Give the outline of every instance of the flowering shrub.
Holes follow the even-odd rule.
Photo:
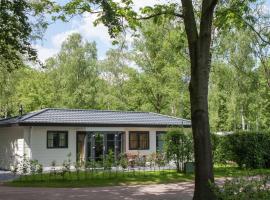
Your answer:
[[[270,181],[269,177],[252,177],[248,178],[235,178],[231,180],[226,180],[224,184],[221,186],[213,185],[212,188],[217,198],[217,200],[269,200],[270,198],[270,185],[269,181]]]

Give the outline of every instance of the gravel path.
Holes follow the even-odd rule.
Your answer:
[[[130,200],[191,200],[193,193],[193,182],[181,182],[183,183],[167,184],[146,185],[140,186],[123,186],[103,187],[81,188],[21,188],[0,186],[0,200],[76,200]]]

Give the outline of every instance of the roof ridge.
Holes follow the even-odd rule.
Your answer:
[[[150,113],[158,115],[167,117],[180,120],[185,121],[191,121],[191,120],[177,117],[163,114],[159,113],[152,112],[148,112]]]
[[[141,111],[133,111],[117,110],[106,110],[90,109],[85,109],[69,108],[45,108],[48,110],[55,110],[70,111],[90,111],[105,112],[118,112],[133,113],[149,113],[151,112]]]

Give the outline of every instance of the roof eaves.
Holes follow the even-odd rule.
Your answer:
[[[181,127],[182,125],[178,124],[170,124],[172,125],[164,124],[131,124],[127,123],[123,124],[121,123],[113,124],[107,123],[109,124],[103,123],[61,123],[55,122],[57,123],[51,122],[20,122],[19,125],[22,126],[74,126],[79,127],[77,126],[88,127]],[[190,125],[184,124],[183,127],[190,127]]]

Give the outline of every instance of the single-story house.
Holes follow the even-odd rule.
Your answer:
[[[99,160],[111,149],[115,155],[122,153],[136,154],[145,155],[153,153],[162,148],[162,135],[171,127],[191,127],[191,121],[189,120],[148,112],[117,111],[97,110],[69,109],[57,109],[49,108],[19,116],[0,120],[0,168],[5,169],[9,169],[24,156],[28,159],[35,159],[45,167],[49,167],[52,161],[56,161],[57,165],[62,165],[63,161],[67,159],[67,155],[71,154],[70,158],[73,163],[77,160],[88,160],[90,159]]]

